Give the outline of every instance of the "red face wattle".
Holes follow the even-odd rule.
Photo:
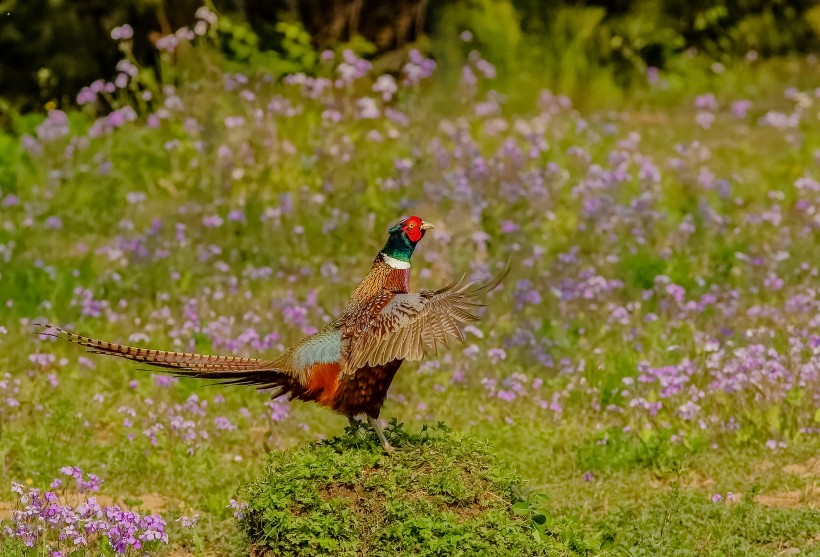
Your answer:
[[[413,243],[417,243],[424,236],[424,230],[422,227],[423,221],[417,216],[410,216],[405,222],[402,228],[407,236]]]

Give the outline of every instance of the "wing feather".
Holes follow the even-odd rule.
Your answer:
[[[443,288],[433,291],[427,290],[416,293],[389,293],[389,302],[383,295],[375,296],[370,307],[359,308],[341,321],[345,348],[343,356],[343,372],[351,373],[365,366],[379,366],[397,359],[418,360],[427,355],[435,355],[440,347],[449,347],[453,341],[464,342],[463,326],[479,319],[474,313],[475,309],[484,305],[480,300],[483,295],[497,287],[507,275],[510,269],[508,265],[499,275],[485,283],[467,282],[464,275]]]

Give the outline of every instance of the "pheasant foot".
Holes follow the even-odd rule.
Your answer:
[[[383,449],[389,454],[394,452],[395,450],[389,443],[386,438],[381,428],[378,424],[377,420],[369,416],[368,417],[368,421],[370,425],[375,431],[377,435],[381,442]]]

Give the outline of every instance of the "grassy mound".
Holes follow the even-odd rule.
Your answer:
[[[249,505],[242,523],[258,555],[312,555],[432,556],[437,555],[510,555],[523,556],[568,553],[565,543],[546,530],[547,517],[520,495],[521,480],[518,475],[500,462],[485,443],[454,433],[441,423],[433,427],[424,426],[419,434],[410,434],[394,422],[385,432],[389,440],[398,450],[391,456],[384,454],[373,434],[362,436],[356,432],[291,451],[271,453],[265,474],[255,482],[245,487],[244,495]]]

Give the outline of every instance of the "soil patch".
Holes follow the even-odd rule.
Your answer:
[[[784,467],[783,471],[789,474],[796,475],[802,478],[820,477],[820,458],[812,458],[802,464],[791,464]]]
[[[760,494],[755,497],[755,502],[773,508],[809,508],[811,509],[820,508],[820,489],[815,483],[807,485],[803,490],[796,490],[780,492],[772,494]]]

